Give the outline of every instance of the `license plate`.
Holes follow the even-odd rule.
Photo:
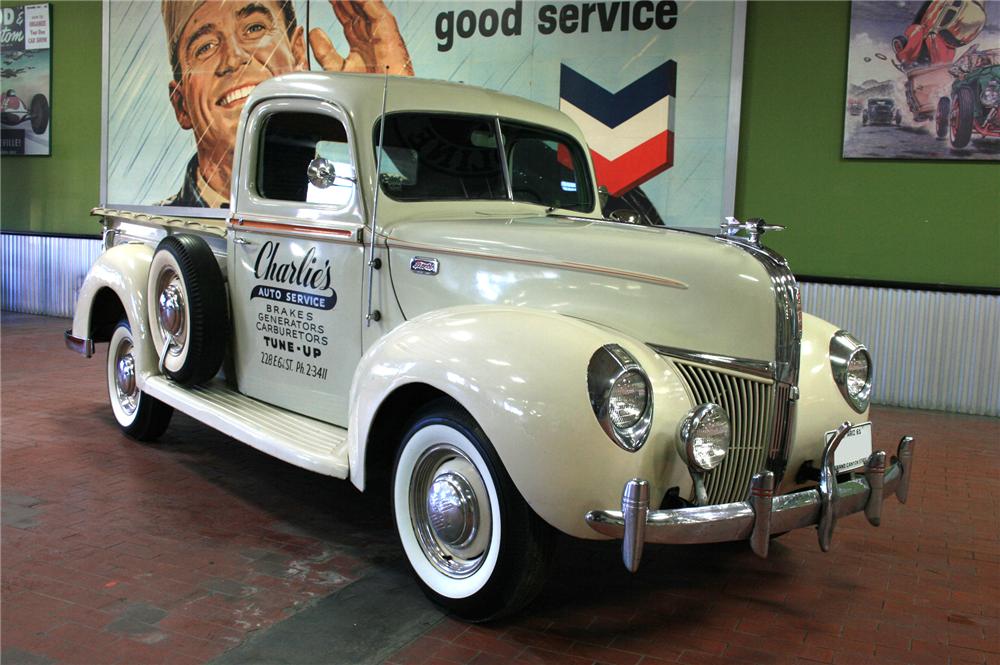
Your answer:
[[[870,421],[852,427],[841,442],[834,454],[834,465],[837,473],[852,470],[863,466],[872,453],[872,425]],[[836,431],[837,430],[826,432],[825,439],[827,443],[832,439]]]

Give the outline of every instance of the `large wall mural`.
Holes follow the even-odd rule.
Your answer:
[[[540,2],[370,2],[249,0],[214,2],[162,1],[108,2],[107,142],[105,206],[207,208],[225,214],[237,122],[246,97],[258,82],[283,73],[307,69],[395,74],[463,82],[525,97],[564,110],[584,128],[601,183],[607,186],[620,207],[640,208],[650,218],[675,226],[714,227],[731,210],[742,54],[743,8],[731,2],[608,2],[548,4]]]

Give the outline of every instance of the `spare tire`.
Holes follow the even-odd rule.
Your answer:
[[[224,280],[218,263],[210,247],[200,237],[184,234],[167,236],[158,245],[151,263],[147,287],[147,307],[151,334],[158,358],[162,359],[163,373],[172,379],[187,386],[200,384],[214,377],[222,364],[228,325],[227,301]]]

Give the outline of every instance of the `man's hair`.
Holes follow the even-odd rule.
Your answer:
[[[277,0],[277,4],[279,5],[285,25],[287,38],[291,41],[297,28],[297,20],[292,0]],[[170,59],[174,79],[177,83],[181,81],[182,73],[180,65],[178,52],[179,46],[179,33],[177,39],[171,40],[169,33],[167,39],[172,41],[168,44]],[[172,26],[167,25],[168,34]],[[165,4],[172,0],[165,0]]]

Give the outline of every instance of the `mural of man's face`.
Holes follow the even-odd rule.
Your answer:
[[[306,54],[302,28],[298,26],[290,39],[280,5],[274,0],[225,0],[221,2],[203,2],[185,24],[177,42],[177,59],[181,79],[170,83],[170,95],[178,123],[184,128],[194,130],[202,173],[215,172],[220,167],[229,172],[239,116],[246,99],[255,85],[276,75],[306,68]]]

